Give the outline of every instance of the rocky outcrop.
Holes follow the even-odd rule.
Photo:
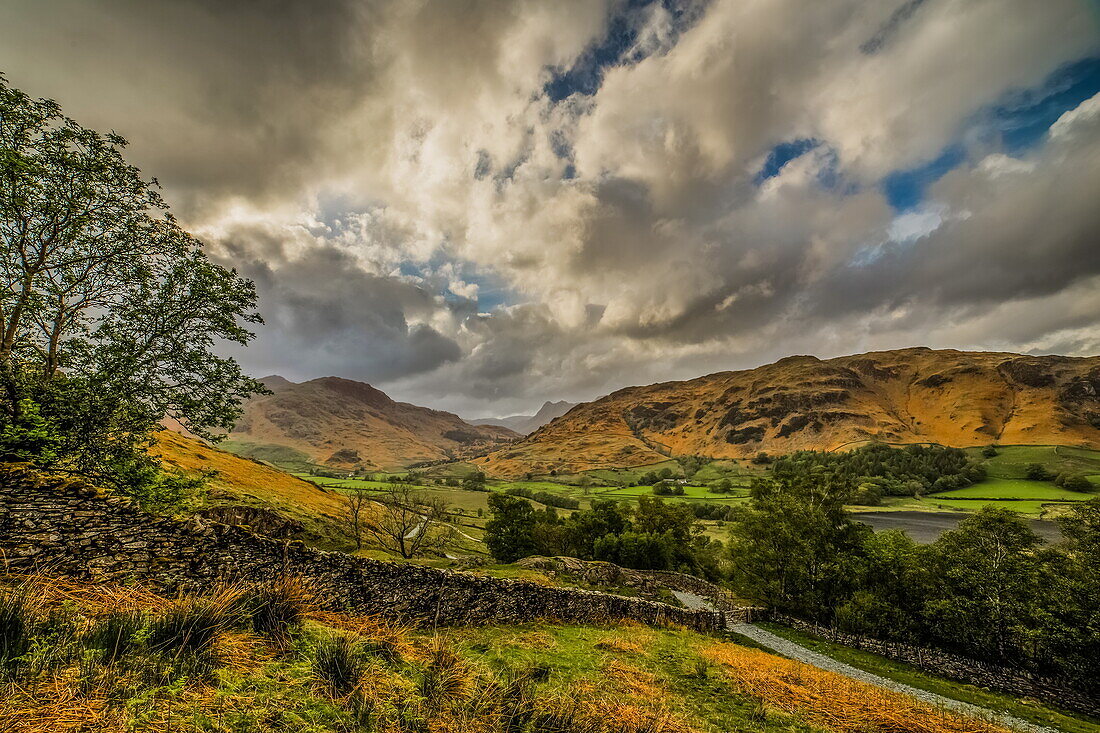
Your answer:
[[[262,583],[288,574],[307,578],[325,604],[337,609],[384,615],[408,621],[448,625],[521,622],[543,618],[588,624],[627,618],[650,625],[675,624],[702,630],[719,629],[725,621],[719,613],[687,610],[651,601],[577,589],[549,587],[530,582],[496,579],[468,573],[379,561],[315,549],[296,541],[282,541],[258,535],[246,527],[209,522],[197,517],[185,521],[150,515],[128,501],[79,480],[41,474],[19,464],[0,464],[0,565],[9,572],[45,572],[93,581],[140,580],[168,590],[202,590],[218,579]]]

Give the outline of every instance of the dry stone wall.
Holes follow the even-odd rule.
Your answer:
[[[1051,703],[1057,706],[1100,718],[1100,685],[1090,690],[1083,690],[1066,681],[1039,676],[1023,671],[983,662],[940,650],[844,633],[832,628],[785,615],[775,614],[774,620],[796,629],[827,639],[839,644],[860,649],[903,662],[942,676],[983,687],[1001,690],[1014,694]]]
[[[250,529],[191,518],[187,521],[150,515],[128,501],[81,481],[42,474],[20,464],[0,464],[0,564],[9,572],[46,572],[94,581],[142,580],[170,590],[199,590],[220,579],[262,583],[284,575],[298,575],[312,582],[321,600],[330,607],[440,625],[522,622],[541,618],[584,623],[629,619],[652,625],[677,624],[700,630],[721,628],[721,614],[677,608],[667,604],[577,589],[549,587],[530,582],[496,579],[468,573],[372,560],[314,549],[296,541],[280,541],[254,534]]]

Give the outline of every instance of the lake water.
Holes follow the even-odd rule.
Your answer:
[[[896,511],[892,512],[863,512],[852,514],[852,518],[869,525],[876,531],[899,529],[906,531],[917,542],[924,544],[934,541],[943,532],[957,527],[958,523],[968,515],[960,513],[950,513],[907,511]],[[1028,521],[1034,531],[1048,541],[1058,541],[1061,537],[1057,524],[1051,521],[1029,519]]]

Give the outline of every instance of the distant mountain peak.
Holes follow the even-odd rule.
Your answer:
[[[561,399],[561,401],[546,401],[535,415],[517,415],[500,418],[482,418],[470,420],[471,424],[478,425],[494,425],[507,428],[523,435],[527,435],[566,413],[576,405]]]
[[[296,384],[281,376],[272,374],[261,378],[258,381],[268,389],[274,392],[290,386],[294,386]]]
[[[393,400],[382,391],[366,383],[335,376],[322,377],[295,384],[281,377],[273,376],[263,380],[273,394],[256,396],[246,403],[243,416],[231,433],[234,442],[251,446],[288,448],[316,463],[327,463],[349,468],[396,469],[416,463],[467,457],[519,437],[515,432],[498,426],[475,426],[450,413]]]

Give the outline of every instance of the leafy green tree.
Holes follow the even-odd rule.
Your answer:
[[[1029,463],[1025,468],[1025,479],[1037,481],[1045,481],[1050,479],[1051,475],[1043,465],[1039,463]]]
[[[493,557],[500,562],[509,563],[536,553],[536,546],[534,536],[538,517],[530,502],[525,499],[498,493],[491,493],[487,498],[489,509],[492,516],[485,526],[484,541]]]
[[[735,581],[742,592],[759,601],[788,612],[818,619],[827,618],[849,593],[854,577],[853,563],[858,559],[861,538],[869,529],[848,519],[844,506],[852,490],[839,491],[806,474],[793,477],[754,481],[750,502],[732,512],[729,551]]]
[[[569,555],[584,559],[594,558],[595,543],[607,534],[619,535],[626,531],[630,524],[630,510],[618,502],[606,500],[592,502],[590,510],[575,513],[563,522],[562,535],[563,550]]]
[[[1077,474],[1065,476],[1061,484],[1062,487],[1068,490],[1085,492],[1092,491],[1096,488],[1088,478],[1083,475]]]
[[[848,601],[837,608],[837,625],[848,632],[911,642],[924,641],[921,624],[923,609],[932,579],[929,574],[929,550],[919,545],[900,529],[864,535],[857,562],[853,563],[857,568],[857,590]]]
[[[937,579],[926,607],[929,623],[943,645],[949,645],[969,654],[1006,661],[1027,644],[1028,628],[1035,628],[1036,600],[1040,592],[1041,566],[1037,552],[1041,541],[1028,524],[1012,511],[986,505],[977,513],[963,520],[956,529],[945,533],[934,543],[931,567]]]
[[[1071,675],[1074,679],[1090,681],[1094,689],[1100,688],[1100,497],[1088,501],[1075,503],[1070,512],[1058,520],[1065,540],[1062,547],[1065,560],[1058,573],[1049,573],[1044,576],[1059,583],[1053,588],[1049,588],[1041,597],[1054,604],[1051,614],[1055,620],[1049,642],[1052,648],[1051,655],[1058,663],[1059,671]]]
[[[242,374],[237,363],[214,352],[216,342],[246,343],[253,337],[246,325],[260,323],[253,284],[207,259],[199,242],[177,224],[153,181],[148,181],[122,157],[126,141],[116,134],[99,134],[64,116],[56,102],[32,99],[0,78],[0,428],[6,451],[43,466],[78,471],[137,491],[132,481],[150,475],[144,449],[159,420],[169,415],[199,435],[213,437],[233,427],[242,399],[264,388]]]

